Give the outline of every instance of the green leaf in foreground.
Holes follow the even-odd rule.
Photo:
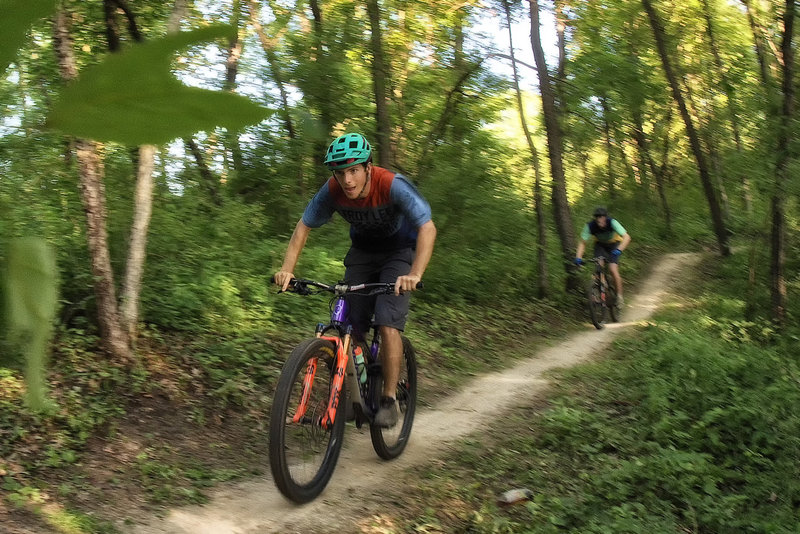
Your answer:
[[[271,111],[239,95],[190,87],[179,82],[169,70],[175,52],[195,44],[227,36],[236,29],[226,25],[216,25],[188,32],[184,32],[133,46],[122,53],[110,55],[100,64],[87,68],[74,83],[65,89],[49,114],[48,126],[74,136],[133,145],[146,144],[161,144],[182,136],[220,126],[234,130],[250,124],[258,123],[270,115]]]
[[[45,395],[44,374],[47,349],[51,337],[57,301],[57,283],[56,266],[53,251],[42,238],[24,238],[11,241],[8,248],[6,286],[5,290],[8,322],[11,340],[20,346],[26,358],[26,378],[28,385],[28,401],[33,409],[43,409],[45,405]]]
[[[25,39],[26,34],[30,26],[38,20],[47,16],[53,12],[56,4],[55,0],[0,0],[0,73],[2,73],[13,60],[17,51]]]

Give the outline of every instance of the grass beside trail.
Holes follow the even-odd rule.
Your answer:
[[[400,519],[391,520],[400,532],[451,533],[648,533],[706,532],[723,533],[766,532],[797,532],[800,507],[800,361],[794,349],[799,333],[797,327],[778,336],[770,323],[744,321],[744,288],[731,283],[743,267],[743,258],[732,258],[723,263],[709,261],[696,281],[684,284],[685,295],[677,299],[646,326],[620,337],[604,360],[557,373],[552,396],[547,404],[519,409],[495,423],[493,430],[478,438],[464,440],[446,460],[419,467],[396,497],[404,508]],[[501,509],[495,502],[497,495],[512,488],[531,488],[533,500]]]

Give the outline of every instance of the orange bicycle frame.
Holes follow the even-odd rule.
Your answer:
[[[350,335],[346,334],[343,340],[338,337],[330,336],[317,336],[323,339],[332,342],[336,348],[335,366],[327,408],[319,424],[326,430],[332,426],[336,416],[345,374],[347,362],[347,349],[350,343]],[[297,411],[292,419],[293,424],[301,421],[307,412],[310,395],[318,364],[318,358],[312,358],[309,362],[303,382],[303,389]]]
[[[350,335],[346,333],[343,340],[337,337],[319,336],[323,339],[333,342],[336,346],[336,362],[327,409],[322,418],[320,423],[323,428],[327,429],[332,427],[336,416],[340,399],[340,395],[342,390],[347,363],[347,357],[350,341]]]
[[[303,385],[303,389],[300,402],[297,411],[293,417],[291,422],[296,423],[300,422],[305,415],[308,407],[308,401],[310,397],[312,387],[318,364],[318,358],[314,356],[309,362],[304,379]]]

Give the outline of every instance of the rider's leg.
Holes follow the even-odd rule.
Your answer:
[[[387,326],[380,326],[381,344],[381,357],[383,377],[384,378],[382,396],[395,398],[396,394],[396,388],[399,378],[400,366],[403,352],[402,341],[400,331],[395,328]]]
[[[409,309],[410,293],[405,293],[398,296],[394,295],[381,295],[376,299],[374,324],[378,325],[381,336],[381,356],[384,382],[380,409],[375,417],[375,423],[380,426],[389,427],[396,425],[398,417],[398,407],[395,401],[396,391],[403,355],[403,350],[401,333],[404,329]],[[413,252],[410,248],[389,253],[384,263],[380,276],[381,282],[395,282],[397,277],[409,273]]]
[[[396,400],[396,390],[399,377],[402,354],[402,338],[398,329],[382,325],[379,329],[381,337],[381,360],[382,364],[383,384],[382,394],[379,407],[374,419],[374,424],[383,427],[392,427],[396,425],[399,418],[398,404]]]
[[[617,263],[609,263],[609,269],[613,276],[614,277],[615,285],[617,292],[617,294],[620,298],[623,294],[623,281],[621,276],[619,272],[619,267]]]

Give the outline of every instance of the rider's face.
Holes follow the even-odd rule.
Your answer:
[[[603,215],[599,216],[596,216],[595,219],[597,223],[601,228],[606,226],[607,222],[607,216],[601,216]]]
[[[367,163],[366,165],[358,164],[348,168],[339,170],[334,170],[333,173],[335,178],[343,190],[348,199],[364,198],[369,192],[369,187],[368,180],[371,169],[371,163]]]

